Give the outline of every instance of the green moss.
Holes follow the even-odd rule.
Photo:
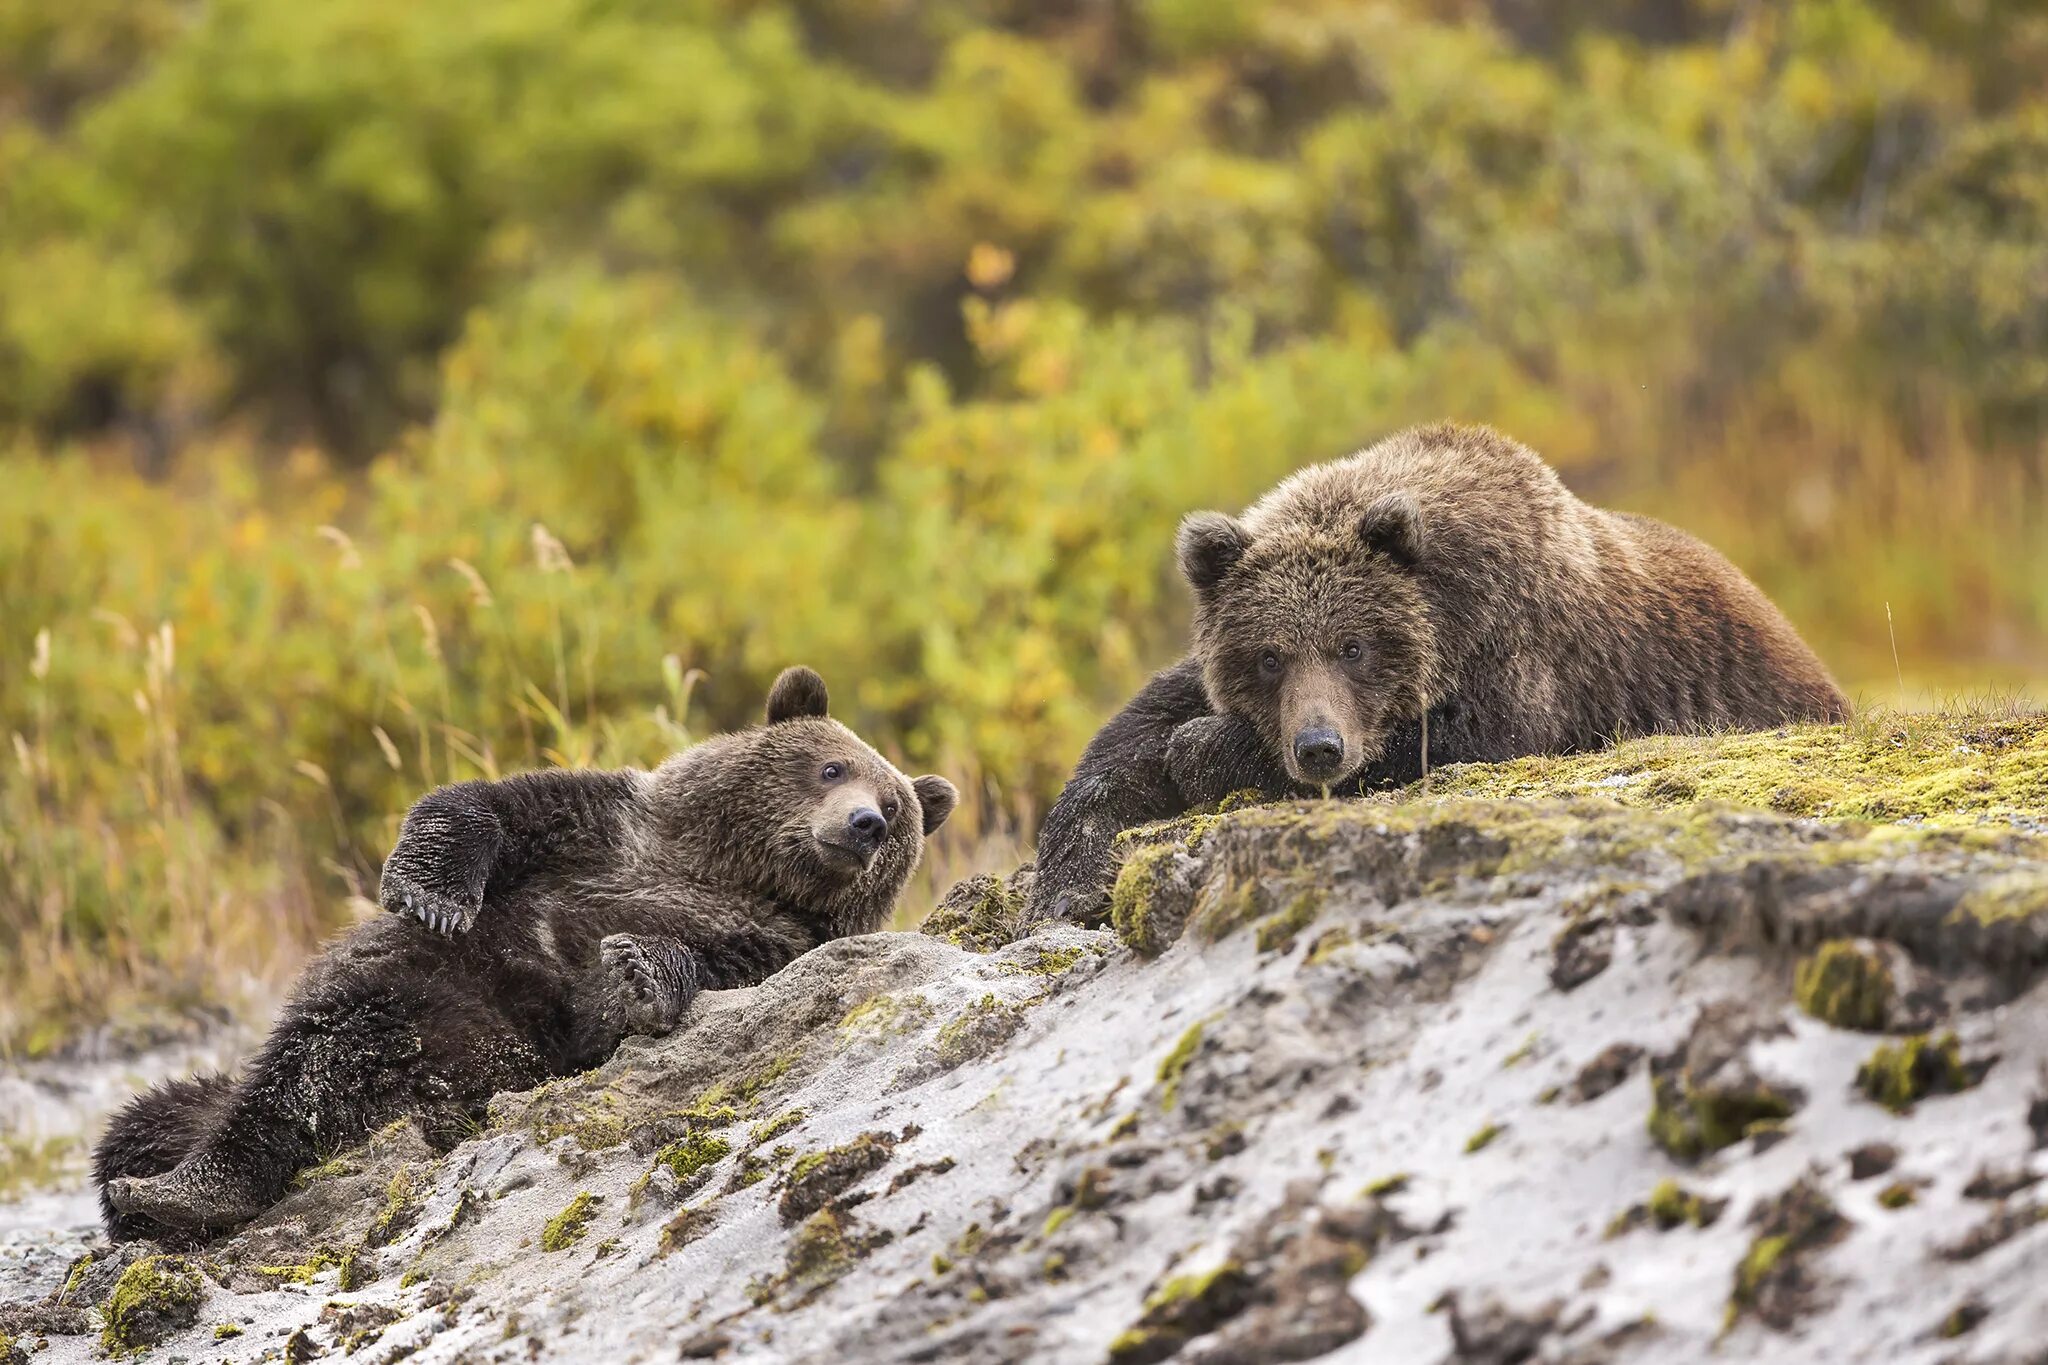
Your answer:
[[[1688,1224],[1697,1227],[1705,1227],[1715,1222],[1725,1205],[1725,1201],[1709,1200],[1698,1194],[1685,1190],[1677,1181],[1666,1179],[1654,1188],[1644,1207],[1650,1221],[1660,1230],[1666,1231]]]
[[[972,952],[989,954],[1015,941],[1024,922],[1024,906],[1005,879],[981,873],[957,886],[920,926],[920,931]]]
[[[1170,1278],[1145,1300],[1145,1310],[1151,1314],[1187,1301],[1204,1301],[1214,1298],[1223,1286],[1244,1281],[1243,1266],[1235,1260],[1226,1262],[1207,1272]]]
[[[2035,872],[2015,872],[1986,880],[1974,886],[1963,896],[1950,916],[1953,922],[1971,921],[1988,926],[2008,922],[2048,917],[2048,876]]]
[[[240,1325],[233,1323],[221,1323],[215,1327],[213,1335],[215,1340],[228,1340],[242,1335],[243,1329]],[[1,1351],[0,1356],[5,1354]]]
[[[786,1222],[801,1218],[826,1205],[862,1178],[888,1163],[899,1139],[887,1132],[871,1131],[860,1134],[847,1143],[803,1155],[792,1164],[785,1179],[780,1211]]]
[[[1731,1306],[1732,1313],[1753,1305],[1764,1282],[1775,1270],[1793,1243],[1789,1236],[1781,1234],[1757,1238],[1751,1245],[1737,1267]]]
[[[410,1166],[401,1165],[387,1186],[384,1204],[366,1231],[365,1240],[370,1246],[384,1246],[397,1239],[417,1219],[421,1194]]]
[[[424,1282],[429,1278],[428,1273],[422,1268],[414,1266],[402,1273],[399,1284],[400,1289],[407,1289]]]
[[[1840,1028],[1874,1031],[1882,1030],[1890,1010],[1895,988],[1882,954],[1853,940],[1839,939],[1823,943],[1815,953],[1801,961],[1795,972],[1795,994],[1800,1007],[1812,1017]]]
[[[1313,940],[1303,960],[1303,966],[1320,966],[1332,961],[1341,950],[1353,944],[1356,940],[1352,931],[1343,925],[1325,931]]]
[[[1134,1135],[1138,1128],[1139,1118],[1135,1110],[1120,1117],[1107,1134],[1107,1141],[1114,1142]]]
[[[669,1143],[656,1153],[654,1159],[657,1164],[667,1167],[679,1182],[687,1182],[731,1153],[731,1144],[724,1139],[711,1134],[692,1131],[676,1141]]]
[[[1541,1034],[1532,1031],[1517,1048],[1505,1057],[1501,1063],[1502,1069],[1513,1069],[1532,1058],[1541,1042]]]
[[[584,1237],[603,1197],[585,1191],[578,1193],[568,1206],[548,1221],[543,1230],[540,1245],[544,1252],[552,1253],[566,1250]]]
[[[1989,1316],[1989,1310],[1982,1304],[1973,1299],[1959,1305],[1948,1314],[1939,1328],[1939,1336],[1945,1340],[1953,1340],[1971,1332]]]
[[[790,1109],[756,1125],[750,1130],[749,1140],[752,1145],[759,1146],[801,1125],[807,1116],[803,1109]]]
[[[147,1257],[133,1263],[123,1273],[101,1311],[104,1322],[100,1343],[107,1354],[116,1356],[139,1352],[195,1321],[205,1292],[198,1270],[182,1257],[160,1255]]]
[[[607,1108],[574,1110],[567,1117],[535,1122],[532,1132],[536,1144],[545,1145],[564,1136],[573,1136],[581,1147],[588,1151],[607,1150],[624,1144],[628,1135],[625,1123]]]
[[[1194,930],[1203,941],[1219,942],[1257,919],[1266,907],[1258,884],[1249,878],[1238,878],[1221,887],[1213,896],[1204,896],[1194,919]]]
[[[304,1188],[324,1180],[354,1174],[357,1168],[353,1163],[340,1156],[302,1170],[295,1178],[294,1185],[298,1188]]]
[[[1140,1319],[1111,1345],[1109,1359],[1131,1365],[1166,1360],[1190,1340],[1207,1333],[1242,1310],[1252,1283],[1240,1263],[1231,1259],[1209,1271],[1169,1278],[1147,1297]]]
[[[1962,1062],[1958,1040],[1952,1032],[1936,1040],[1924,1034],[1878,1046],[1858,1070],[1855,1082],[1865,1095],[1894,1112],[1904,1112],[1920,1099],[1934,1093],[1956,1093],[1969,1088],[1975,1080]]]
[[[1153,844],[1133,848],[1126,855],[1111,891],[1110,906],[1111,925],[1120,939],[1133,950],[1147,956],[1156,956],[1171,944],[1174,934],[1154,918],[1154,900],[1163,871],[1181,852],[1175,844]]]
[[[1113,1339],[1108,1348],[1109,1360],[1117,1365],[1137,1361],[1141,1358],[1153,1359],[1155,1334],[1142,1328],[1132,1328],[1126,1330]]]
[[[877,1042],[907,1033],[916,1027],[934,1011],[930,1002],[920,994],[897,995],[882,992],[854,1006],[839,1022],[838,1031],[843,1040]]]
[[[1774,1198],[1762,1204],[1749,1217],[1759,1230],[1736,1268],[1726,1317],[1729,1324],[1745,1313],[1756,1313],[1772,1326],[1782,1329],[1790,1326],[1798,1306],[1785,1300],[1802,1280],[1798,1262],[1807,1252],[1834,1241],[1846,1224],[1818,1185],[1804,1178]]]
[[[813,1286],[837,1279],[850,1269],[860,1249],[852,1244],[839,1214],[830,1209],[820,1209],[805,1220],[792,1237],[786,1257],[787,1277],[796,1284]]]
[[[1002,1001],[992,994],[988,994],[942,1026],[935,1040],[937,1066],[942,1070],[949,1070],[987,1054],[1005,1042],[1022,1026],[1024,1014],[1023,1008]]]
[[[320,1274],[343,1264],[329,1249],[321,1248],[305,1261],[300,1263],[256,1266],[253,1273],[277,1283],[309,1284]]]
[[[1326,893],[1318,889],[1300,891],[1285,909],[1260,922],[1255,940],[1258,951],[1284,953],[1292,949],[1297,938],[1320,914],[1326,899]]]
[[[1886,1209],[1895,1211],[1917,1203],[1917,1191],[1909,1181],[1900,1180],[1887,1185],[1876,1197],[1880,1206]]]
[[[1077,1210],[1071,1205],[1062,1205],[1052,1210],[1047,1217],[1041,1229],[1041,1237],[1049,1238],[1056,1234],[1073,1215]]]
[[[1493,1122],[1488,1122],[1469,1137],[1464,1147],[1465,1154],[1477,1153],[1492,1143],[1504,1130],[1504,1126]]]
[[[1095,950],[1085,945],[1074,945],[1063,947],[1035,946],[1031,962],[1001,964],[1005,975],[1030,975],[1050,978],[1060,976],[1071,970],[1084,959],[1092,955]]]
[[[1432,775],[1433,796],[1516,800],[1593,792],[1626,805],[1656,808],[1714,802],[1793,815],[1880,821],[1914,818],[1934,827],[1967,827],[1996,814],[2035,812],[2048,803],[2048,730],[2037,718],[1931,715],[1895,716],[1838,726],[1799,726],[1748,734],[1649,737],[1587,754],[1528,758],[1492,765],[1461,765]]]
[[[62,1303],[71,1303],[82,1288],[85,1277],[98,1258],[97,1252],[87,1251],[76,1260],[69,1271],[64,1287],[59,1291],[58,1300]]]
[[[1187,1069],[1199,1050],[1207,1020],[1202,1020],[1189,1027],[1159,1064],[1157,1070],[1157,1080],[1162,1086],[1161,1103],[1163,1109],[1170,1110],[1175,1107],[1180,1085]]]
[[[1363,1197],[1378,1199],[1402,1192],[1407,1188],[1411,1178],[1407,1172],[1397,1172],[1374,1181],[1365,1186],[1362,1192]]]
[[[1746,1091],[1721,1086],[1711,1090],[1694,1089],[1685,1076],[1651,1074],[1653,1097],[1646,1125],[1650,1138],[1668,1153],[1684,1161],[1694,1161],[1734,1143],[1768,1125],[1784,1121],[1796,1107],[1789,1096],[1761,1082]]]

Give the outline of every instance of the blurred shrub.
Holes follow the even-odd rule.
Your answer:
[[[1668,516],[1716,540],[1775,594],[1852,683],[1893,677],[1892,640],[1919,677],[2048,669],[2048,110],[2048,5],[1557,0],[1154,0],[1114,5],[974,0],[452,0],[0,2],[0,723],[13,753],[0,798],[0,983],[17,1015],[101,1011],[123,985],[218,990],[224,971],[277,971],[365,895],[404,804],[427,784],[543,763],[651,762],[697,733],[750,719],[774,670],[800,659],[824,670],[842,715],[971,792],[935,857],[935,878],[1009,856],[1095,724],[1180,641],[1170,531],[1187,509],[1244,504],[1288,470],[1418,419],[1491,420],[1545,452],[1589,497]]]

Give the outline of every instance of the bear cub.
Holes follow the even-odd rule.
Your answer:
[[[650,771],[547,771],[439,788],[410,809],[384,868],[379,897],[386,910],[325,950],[300,977],[265,1043],[239,1080],[217,1075],[156,1086],[116,1114],[93,1157],[109,1234],[189,1242],[248,1221],[276,1202],[297,1171],[407,1115],[438,1142],[454,1145],[496,1094],[596,1066],[627,1035],[670,1032],[698,990],[754,985],[822,941],[878,930],[921,857],[924,841],[953,811],[957,792],[942,776],[908,778],[828,713],[826,685],[811,669],[789,668],[773,684],[763,725],[705,741]]]
[[[1486,428],[1440,425],[1405,431],[1345,459],[1299,470],[1243,514],[1195,513],[1182,522],[1176,551],[1194,599],[1192,652],[1152,680],[1091,742],[1040,831],[1033,916],[1092,915],[1106,892],[1117,832],[1253,788],[1270,797],[1374,788],[1418,779],[1427,765],[1596,749],[1624,736],[1841,720],[1848,705],[1826,670],[1775,606],[1726,559],[1693,537],[1649,518],[1601,510],[1580,501],[1533,451]]]

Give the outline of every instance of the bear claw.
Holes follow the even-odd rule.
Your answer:
[[[443,895],[387,874],[381,889],[381,900],[386,907],[416,919],[432,932],[449,937],[468,931],[476,912]]]

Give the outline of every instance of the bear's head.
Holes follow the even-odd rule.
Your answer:
[[[1250,719],[1293,779],[1306,785],[1342,783],[1382,755],[1395,725],[1421,715],[1434,693],[1439,657],[1420,574],[1428,548],[1423,510],[1412,494],[1394,491],[1360,506],[1322,506],[1313,517],[1268,517],[1257,530],[1216,511],[1192,514],[1181,523],[1177,543],[1178,562],[1195,598],[1193,646],[1213,708]]]
[[[746,888],[841,922],[843,932],[867,932],[878,926],[921,859],[925,838],[942,825],[955,807],[958,792],[945,778],[928,774],[911,780],[845,726],[827,715],[828,697],[824,680],[808,667],[790,667],[777,678],[767,700],[764,724],[707,741],[666,762],[655,778],[662,818],[706,879]]]

